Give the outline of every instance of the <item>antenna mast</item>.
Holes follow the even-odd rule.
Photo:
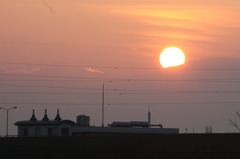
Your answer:
[[[102,93],[102,127],[104,127],[104,84],[103,82]]]

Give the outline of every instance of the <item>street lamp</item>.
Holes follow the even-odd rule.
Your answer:
[[[17,109],[17,107],[6,108],[0,107],[0,109],[5,110],[7,114],[6,127],[6,137],[8,137],[8,115],[9,113],[8,112],[13,109]]]

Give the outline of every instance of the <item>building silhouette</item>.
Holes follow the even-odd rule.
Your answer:
[[[37,120],[37,118],[35,116],[35,112],[33,109],[32,117],[29,119],[31,120],[19,121],[14,124],[17,126],[18,126],[18,136],[70,136],[71,134],[71,127],[76,123],[70,120],[62,120],[59,113],[59,109],[57,112],[57,113],[56,117],[52,120],[49,119],[47,114],[47,110],[45,110],[45,113],[43,118],[41,119],[43,120]]]
[[[18,127],[18,136],[20,137],[49,136],[74,136],[79,135],[85,133],[131,133],[154,134],[175,134],[179,133],[179,128],[163,128],[161,124],[150,124],[150,114],[148,111],[148,121],[139,121],[121,122],[115,121],[110,124],[106,127],[90,126],[90,117],[85,115],[78,115],[76,118],[76,122],[69,120],[62,120],[58,109],[56,117],[52,120],[48,119],[47,111],[46,109],[44,115],[41,120],[37,120],[35,115],[35,111],[33,110],[31,118],[29,120],[19,121],[14,124]]]

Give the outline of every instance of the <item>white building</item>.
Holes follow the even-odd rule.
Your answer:
[[[77,124],[81,126],[90,126],[90,117],[85,115],[80,115],[78,116],[77,117]]]
[[[76,123],[70,120],[62,120],[59,114],[59,109],[56,116],[54,120],[49,120],[49,119],[47,115],[47,110],[45,110],[45,114],[42,120],[37,120],[34,113],[34,109],[33,112],[31,119],[30,117],[30,120],[20,121],[16,122],[15,125],[18,126],[18,136],[22,137],[23,136],[31,136],[29,137],[38,136],[68,136],[72,135],[71,129],[74,124]]]

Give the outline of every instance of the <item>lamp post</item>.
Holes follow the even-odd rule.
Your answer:
[[[7,114],[7,115],[6,119],[7,117],[6,122],[6,137],[8,137],[8,121],[9,111],[13,109],[17,109],[17,107],[6,108],[0,107],[0,109],[5,110]]]

